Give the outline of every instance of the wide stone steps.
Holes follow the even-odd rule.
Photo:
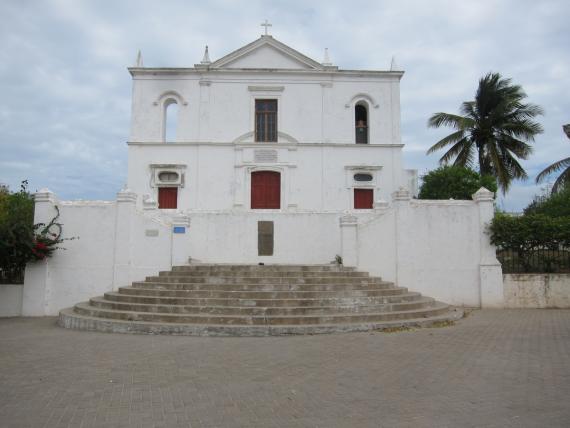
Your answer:
[[[327,291],[279,290],[223,290],[209,289],[201,290],[185,289],[181,290],[150,288],[120,287],[118,293],[133,295],[163,296],[166,297],[192,297],[215,298],[268,299],[312,298],[351,297],[359,297],[380,296],[397,295],[408,291],[403,288],[352,289]]]
[[[433,303],[433,299],[424,297],[415,300],[396,303],[384,303],[372,305],[322,306],[279,306],[275,307],[237,306],[223,305],[219,306],[211,305],[206,306],[200,305],[170,304],[140,303],[109,301],[103,297],[96,297],[89,300],[90,306],[106,309],[140,312],[167,313],[194,314],[245,315],[271,316],[278,315],[306,315],[338,313],[371,313],[375,311],[397,311],[419,309],[423,308],[428,304]]]
[[[221,291],[236,291],[237,288],[242,291],[335,291],[358,290],[367,290],[388,289],[394,287],[393,283],[382,281],[371,281],[355,283],[303,283],[299,282],[293,283],[263,283],[259,282],[251,283],[227,283],[218,284],[206,282],[169,282],[145,281],[143,282],[134,282],[131,288],[144,289],[177,290],[189,290],[200,291],[204,290]]]
[[[229,325],[289,325],[322,324],[377,322],[440,315],[448,311],[448,306],[440,303],[435,303],[429,308],[400,311],[392,311],[380,312],[378,308],[374,308],[374,312],[361,313],[353,313],[329,315],[277,315],[273,316],[259,315],[226,315],[162,313],[141,312],[107,309],[91,306],[88,302],[76,304],[75,313],[94,317],[135,321],[144,321],[170,323],[187,323]]]
[[[262,299],[216,298],[174,297],[139,295],[132,295],[115,292],[109,292],[104,295],[105,300],[109,301],[153,304],[203,306],[222,306],[227,305],[231,306],[260,307],[291,306],[335,306],[358,305],[370,305],[392,303],[396,303],[416,300],[422,297],[419,293],[405,293],[388,296],[357,297],[353,296],[346,297],[318,298],[267,299]]]
[[[64,327],[90,330],[160,334],[256,336],[290,334],[308,334],[370,330],[405,325],[424,325],[437,321],[457,318],[459,314],[447,305],[375,277],[370,277],[368,273],[333,265],[201,265],[175,266],[171,271],[163,272],[132,284],[61,311],[59,322]]]

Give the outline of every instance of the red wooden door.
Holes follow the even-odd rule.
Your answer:
[[[373,189],[354,189],[354,209],[373,209]]]
[[[158,197],[159,209],[177,209],[177,192],[178,188],[174,187],[170,188],[171,187],[163,187],[159,188]]]
[[[280,209],[280,173],[271,171],[259,171],[251,173],[251,209]]]

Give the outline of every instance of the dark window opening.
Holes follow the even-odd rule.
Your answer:
[[[371,181],[373,180],[373,176],[370,174],[358,173],[354,175],[354,179],[355,181],[364,182]]]
[[[255,100],[255,142],[277,142],[277,100]]]
[[[366,106],[360,104],[355,105],[355,120],[356,144],[368,144],[368,114]]]
[[[354,189],[354,209],[373,209],[373,189]]]
[[[159,209],[177,209],[177,201],[178,187],[162,187],[158,189],[158,201]]]
[[[251,209],[280,209],[280,190],[281,184],[279,172],[267,171],[259,171],[251,173]]]

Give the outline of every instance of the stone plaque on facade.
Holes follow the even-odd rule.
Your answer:
[[[264,163],[273,163],[278,161],[278,154],[277,150],[261,149],[257,150],[254,150],[254,160],[255,162]]]
[[[150,237],[157,237],[159,235],[159,231],[156,229],[146,229],[145,232],[145,236]]]
[[[258,256],[272,256],[274,247],[274,221],[258,221]]]

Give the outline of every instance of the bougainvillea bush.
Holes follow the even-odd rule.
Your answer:
[[[16,283],[23,282],[23,276],[26,264],[31,261],[42,260],[51,256],[54,252],[65,239],[61,238],[62,232],[62,225],[57,221],[59,217],[59,210],[56,206],[56,216],[48,223],[33,224],[34,206],[33,196],[27,191],[27,181],[23,181],[19,192],[10,192],[6,186],[0,187],[0,282],[7,283]]]

